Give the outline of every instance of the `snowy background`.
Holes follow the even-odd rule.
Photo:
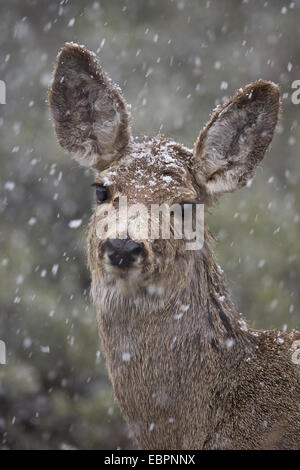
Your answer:
[[[159,131],[191,147],[213,108],[240,87],[259,78],[276,81],[281,87],[283,102],[281,119],[271,149],[251,186],[232,195],[226,195],[212,211],[208,221],[219,242],[216,248],[217,257],[225,272],[236,302],[253,326],[261,328],[300,328],[299,250],[300,202],[300,148],[299,129],[300,107],[291,103],[291,83],[300,77],[299,60],[300,2],[225,0],[221,1],[155,0],[108,1],[0,0],[0,77],[7,85],[7,104],[0,106],[0,338],[7,344],[7,366],[0,366],[0,448],[44,449],[67,448],[101,449],[130,448],[127,432],[113,399],[98,338],[95,312],[89,300],[89,274],[86,265],[85,238],[93,200],[92,177],[60,150],[55,138],[46,102],[47,93],[56,56],[65,41],[76,41],[97,53],[104,68],[123,90],[125,98],[132,106],[134,134],[155,134]]]

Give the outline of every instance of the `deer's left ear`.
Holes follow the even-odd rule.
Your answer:
[[[111,81],[102,69],[94,54],[88,51],[85,47],[71,43],[67,43],[58,56],[53,82],[49,96],[49,104],[54,121],[57,138],[61,146],[68,151],[73,153],[75,158],[83,165],[99,171],[110,166],[111,162],[118,158],[130,140],[129,121],[129,115],[125,102],[121,96],[118,89]]]
[[[222,106],[215,111],[210,120],[201,133],[195,145],[193,165],[195,177],[197,181],[212,199],[226,192],[231,192],[244,186],[253,175],[255,169],[263,158],[268,146],[271,142],[278,119],[280,103],[280,94],[278,86],[271,82],[259,81],[247,86],[238,92]]]

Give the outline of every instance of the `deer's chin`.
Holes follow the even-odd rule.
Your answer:
[[[112,281],[115,280],[122,279],[124,282],[137,283],[141,275],[141,267],[136,266],[125,268],[121,268],[119,267],[106,262],[105,264],[104,262],[104,271],[106,275],[107,278]]]

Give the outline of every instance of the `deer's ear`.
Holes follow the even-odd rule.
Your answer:
[[[238,92],[222,106],[216,110],[196,141],[194,153],[194,174],[200,186],[205,187],[207,195],[213,198],[225,192],[231,192],[244,186],[254,174],[255,169],[263,158],[267,148],[271,141],[278,118],[280,102],[280,94],[278,86],[270,82],[258,81],[247,86]]]
[[[93,53],[89,52],[85,47],[71,43],[67,43],[58,56],[53,82],[49,96],[49,104],[54,121],[57,138],[61,146],[68,151],[73,152],[75,157],[81,164],[97,170],[101,170],[109,166],[112,161],[116,159],[127,145],[130,139],[129,124],[129,115],[127,111],[125,102],[122,98],[118,90],[102,70]]]

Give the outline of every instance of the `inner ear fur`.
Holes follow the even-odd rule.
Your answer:
[[[280,106],[280,94],[279,87],[271,82],[261,80],[251,84],[240,90],[222,106],[214,111],[209,121],[200,134],[195,144],[193,168],[196,179],[201,186],[205,186],[206,192],[212,195],[218,195],[225,192],[231,192],[244,186],[254,174],[255,169],[261,161],[272,139],[278,119]]]
[[[63,48],[58,56],[52,85],[49,94],[49,104],[55,127],[56,135],[61,146],[66,150],[73,153],[75,157],[81,164],[99,171],[109,166],[122,152],[130,140],[129,119],[129,114],[126,108],[126,104],[118,89],[103,71],[94,54],[82,46],[68,42]]]

